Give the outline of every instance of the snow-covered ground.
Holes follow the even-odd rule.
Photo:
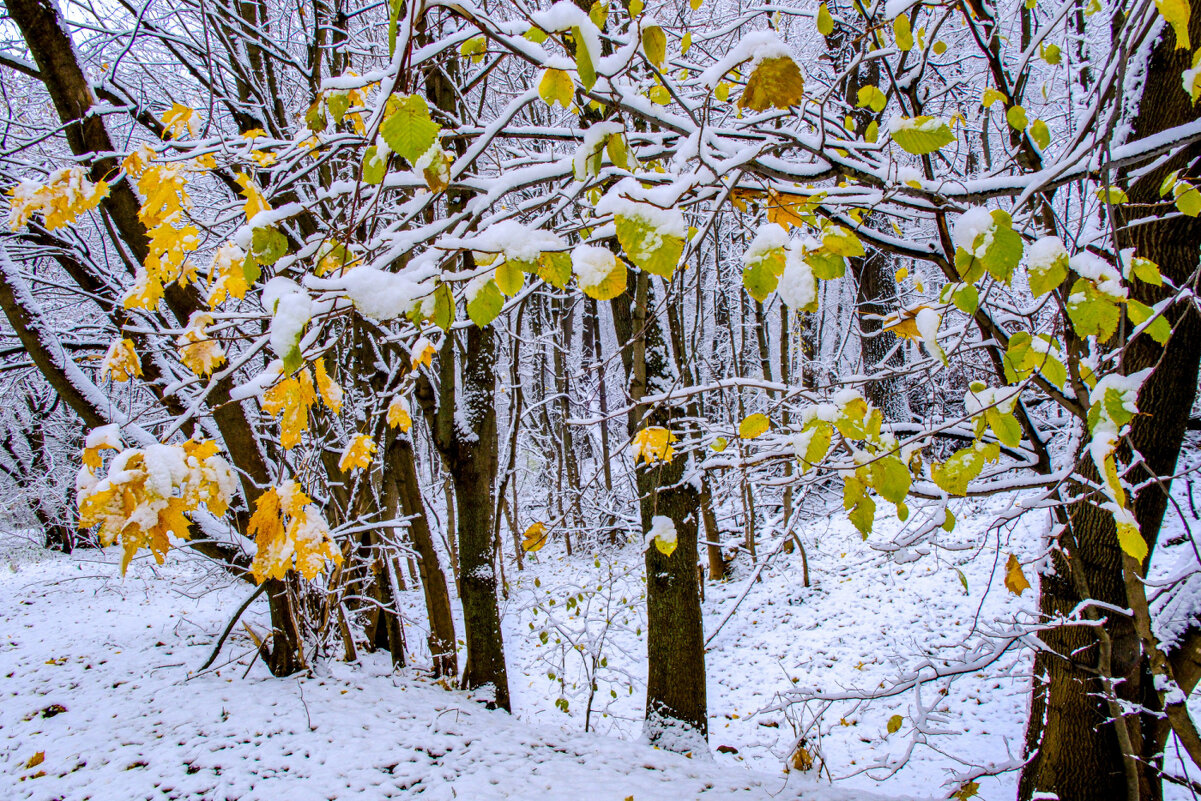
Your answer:
[[[840,514],[817,517],[801,533],[809,558],[811,587],[803,587],[800,553],[778,554],[754,581],[751,565],[742,561],[729,582],[707,584],[705,630],[711,633],[733,612],[710,643],[707,659],[712,754],[690,759],[653,749],[638,741],[645,671],[640,556],[632,545],[614,555],[564,554],[558,542],[546,547],[520,571],[506,564],[510,592],[502,607],[515,716],[486,711],[466,696],[423,679],[419,644],[410,670],[392,675],[386,654],[364,654],[359,665],[320,660],[312,675],[277,680],[250,659],[252,644],[243,632],[233,634],[215,670],[194,676],[232,612],[250,592],[199,559],[174,552],[165,567],[139,558],[122,580],[114,551],[57,556],[8,535],[0,549],[0,799],[362,799],[415,797],[435,799],[789,799],[948,797],[971,766],[1001,765],[1020,756],[1029,684],[1028,655],[1016,650],[948,685],[940,682],[868,704],[836,703],[813,725],[822,704],[780,706],[783,694],[808,688],[828,693],[877,688],[925,660],[955,660],[974,632],[1030,612],[1034,592],[1015,597],[1002,586],[1004,559],[1034,554],[1040,534],[1034,514],[1016,528],[989,529],[988,524],[1010,500],[995,499],[959,507],[960,529],[943,544],[970,549],[888,555],[872,547],[900,524],[881,520],[881,535],[864,542]],[[588,734],[583,732],[588,690],[579,653],[569,646],[587,618],[591,634],[606,633]],[[979,779],[983,799],[1013,798],[1016,775]],[[801,733],[819,768],[805,772],[783,770]],[[422,642],[420,593],[405,592],[410,646]],[[899,771],[870,767],[910,752]],[[265,607],[254,606],[246,619],[265,629]],[[902,716],[900,730],[888,732],[894,714]]]

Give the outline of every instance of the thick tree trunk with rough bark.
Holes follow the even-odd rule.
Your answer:
[[[1061,627],[1042,635],[1049,650],[1038,654],[1034,668],[1034,688],[1026,745],[1029,761],[1022,773],[1019,796],[1026,800],[1046,792],[1074,801],[1105,801],[1130,798],[1157,799],[1163,795],[1157,769],[1167,733],[1156,713],[1159,703],[1139,638],[1129,617],[1106,613],[1104,626],[1097,634],[1087,627]],[[1163,483],[1151,482],[1133,499],[1133,510],[1150,549],[1154,549],[1197,384],[1201,344],[1201,320],[1195,310],[1181,305],[1169,315],[1175,331],[1165,347],[1144,336],[1132,341],[1122,365],[1127,374],[1154,367],[1139,393],[1139,416],[1132,422],[1129,443],[1145,462],[1129,474],[1133,483],[1143,483],[1153,472]],[[1090,499],[1070,508],[1067,528],[1054,555],[1054,573],[1040,577],[1040,610],[1046,618],[1069,613],[1086,597],[1124,608],[1129,606],[1123,579],[1122,557],[1112,516]],[[1201,156],[1201,148],[1195,143],[1129,186],[1130,205],[1119,209],[1119,243],[1160,264],[1161,272],[1179,287],[1193,275],[1201,246],[1201,222],[1182,216],[1130,225],[1138,219],[1174,213],[1170,203],[1160,200],[1158,189],[1167,172],[1187,166]],[[1147,69],[1143,97],[1133,125],[1133,137],[1142,138],[1198,118],[1179,77],[1191,64],[1188,50],[1175,50],[1173,34],[1165,27]],[[1126,713],[1117,725],[1096,670],[1107,662],[1119,700],[1146,706],[1147,714]],[[1171,290],[1136,281],[1131,294],[1149,305],[1167,296]],[[1096,474],[1086,454],[1079,472],[1094,479]],[[1190,26],[1192,37],[1201,36],[1201,19],[1194,13]],[[1119,725],[1124,726],[1132,753],[1124,753]],[[1129,465],[1132,453],[1126,449],[1121,458]]]

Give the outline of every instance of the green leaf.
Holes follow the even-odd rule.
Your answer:
[[[364,182],[371,185],[377,185],[383,182],[387,169],[387,156],[381,157],[376,146],[372,145],[365,150],[362,168],[362,177]]]
[[[891,134],[894,142],[905,151],[911,154],[920,155],[932,153],[955,141],[955,137],[947,121],[928,116],[920,116],[913,118],[901,118],[898,126]]]
[[[1201,210],[1201,192],[1199,192],[1197,187],[1182,182],[1177,185],[1175,203],[1179,211],[1183,214],[1190,217],[1197,217]]]
[[[951,495],[962,496],[966,494],[968,484],[981,473],[986,461],[997,461],[1000,453],[998,443],[976,443],[958,451],[940,465],[936,463],[931,465],[931,476],[936,485]]]
[[[895,504],[901,504],[908,494],[911,483],[911,476],[908,468],[897,456],[884,456],[868,464],[873,488],[885,499]]]
[[[666,278],[671,277],[682,255],[685,241],[682,237],[663,234],[648,219],[638,215],[628,216],[616,215],[615,220],[618,241],[627,257],[633,264],[650,273]]]
[[[394,56],[398,27],[399,16],[403,8],[404,4],[404,0],[389,0],[389,20],[388,35],[389,57]]]
[[[804,258],[805,263],[809,266],[815,278],[823,280],[831,280],[843,277],[846,271],[845,259],[842,255],[828,252],[823,248],[806,254]]]
[[[642,45],[643,51],[649,61],[658,68],[662,69],[666,56],[666,37],[661,27],[657,25],[650,25],[642,30]]]
[[[1106,341],[1116,332],[1121,316],[1121,309],[1111,296],[1099,292],[1093,282],[1082,278],[1077,280],[1073,286],[1067,304],[1068,315],[1077,334],[1082,337],[1095,336],[1101,341]]]
[[[440,127],[431,120],[429,109],[424,98],[419,95],[403,96],[396,108],[381,125],[380,134],[391,150],[405,159],[412,165],[434,144]]]
[[[537,273],[540,278],[560,289],[566,287],[571,278],[572,273],[570,253],[555,251],[542,252],[538,262]]]
[[[318,100],[309,107],[305,116],[306,126],[311,132],[320,133],[326,129],[328,122],[325,116],[322,102]]]
[[[816,26],[819,33],[823,36],[828,36],[833,32],[834,22],[826,3],[822,2],[819,7],[816,19]]]
[[[743,274],[743,283],[749,294],[757,301],[761,303],[776,289],[780,275],[783,271],[785,264],[786,256],[784,248],[774,248],[765,252],[755,260],[745,263]]]
[[[1129,199],[1126,193],[1121,189],[1117,187],[1109,187],[1108,189],[1104,188],[1096,190],[1096,195],[1102,202],[1114,205],[1119,205],[1127,203]]]
[[[1162,286],[1163,282],[1161,273],[1157,264],[1151,260],[1141,257],[1134,257],[1132,260],[1131,269],[1134,276],[1144,282],[1156,286]]]
[[[460,46],[459,52],[462,57],[470,57],[474,63],[478,63],[485,56],[487,49],[487,41],[483,34],[464,41]]]
[[[341,123],[349,106],[349,95],[346,93],[332,93],[326,99],[326,105],[331,115],[337,123]]]
[[[261,227],[253,229],[251,252],[257,263],[271,265],[278,261],[288,250],[288,241],[284,234],[272,227]]]
[[[999,102],[1003,104],[1007,102],[1007,96],[999,90],[993,87],[989,87],[984,90],[981,103],[982,107],[986,109],[991,107],[994,103]]]
[[[444,331],[448,331],[453,324],[455,316],[455,302],[449,286],[441,282],[434,290],[435,308],[431,321],[439,328]]]
[[[912,33],[910,21],[906,13],[901,13],[894,19],[893,24],[894,35],[898,49],[904,52],[911,50],[914,45],[914,39]]]
[[[952,293],[952,302],[959,310],[972,316],[978,308],[979,304],[979,296],[978,291],[973,284],[963,284]]]
[[[298,345],[292,346],[283,357],[282,364],[285,375],[290,375],[300,369],[304,362],[301,352]]]
[[[1022,440],[1022,428],[1013,413],[1004,413],[994,407],[984,411],[985,418],[997,439],[1009,447],[1018,447]]]
[[[597,76],[593,62],[585,44],[579,27],[572,27],[572,33],[575,44],[575,60],[580,81],[586,90],[591,90],[596,84]]]
[[[467,304],[467,312],[469,317],[477,326],[482,328],[487,326],[499,315],[504,303],[504,299],[494,280],[489,280]]]
[[[1029,284],[1032,294],[1037,298],[1058,288],[1066,278],[1068,273],[1068,254],[1064,252],[1058,256],[1050,263],[1029,267],[1027,275]]]
[[[857,107],[863,107],[867,106],[877,113],[883,111],[887,104],[887,97],[876,85],[870,85],[859,88],[857,95]]]
[[[965,595],[968,595],[970,591],[969,590],[968,581],[965,574],[960,569],[956,568],[956,572],[958,576],[960,582],[963,588]]]
[[[992,239],[981,260],[984,266],[995,278],[1008,284],[1011,280],[1014,269],[1021,260],[1024,250],[1024,244],[1020,235],[1013,230],[1011,217],[1004,210],[992,210],[991,215],[993,220]]]
[[[589,11],[589,18],[597,28],[603,30],[607,22],[608,14],[608,5],[597,0],[592,5]]]
[[[875,501],[866,493],[867,486],[862,475],[863,467],[855,473],[844,478],[844,508],[849,512],[848,517],[864,539],[872,532],[876,507]]]
[[[1023,107],[1019,105],[1014,105],[1007,110],[1006,117],[1008,124],[1017,131],[1024,131],[1028,124],[1027,116]]]
[[[1037,119],[1030,125],[1030,135],[1039,148],[1045,150],[1050,143],[1050,133],[1047,125],[1042,119]]]
[[[1154,315],[1154,309],[1134,299],[1127,299],[1127,312],[1133,323],[1137,326],[1142,324]],[[1171,334],[1171,326],[1166,317],[1161,315],[1154,320],[1145,332],[1160,344],[1165,344]]]
[[[865,255],[865,249],[860,239],[852,232],[841,226],[835,225],[828,225],[822,228],[822,247],[831,253],[846,257],[859,257]]]
[[[525,272],[533,272],[536,268],[536,264],[507,259],[497,267],[494,279],[498,288],[502,294],[508,297],[516,296],[524,284]]]
[[[830,448],[833,436],[833,426],[823,421],[816,419],[806,428],[814,433],[809,440],[803,459],[802,473],[817,465],[824,459]]]

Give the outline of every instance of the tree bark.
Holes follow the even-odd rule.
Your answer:
[[[1130,617],[1106,613],[1104,627],[1096,636],[1085,627],[1059,627],[1042,636],[1049,649],[1036,655],[1030,720],[1026,740],[1028,762],[1022,774],[1018,797],[1029,800],[1037,793],[1053,793],[1064,800],[1097,801],[1128,798],[1137,789],[1138,798],[1155,799],[1163,797],[1158,771],[1166,733],[1157,713],[1160,704],[1140,642]],[[1153,551],[1166,508],[1167,497],[1197,385],[1201,343],[1201,319],[1189,306],[1180,305],[1168,315],[1175,329],[1165,347],[1144,335],[1129,344],[1121,366],[1127,374],[1154,367],[1139,393],[1139,414],[1132,423],[1128,443],[1145,461],[1130,474],[1140,484],[1153,472],[1163,483],[1150,482],[1133,500],[1133,511],[1149,547]],[[1054,573],[1040,577],[1040,610],[1048,618],[1068,613],[1087,597],[1127,609],[1128,600],[1122,576],[1122,557],[1112,516],[1089,500],[1068,509],[1068,527],[1054,556]],[[1118,208],[1119,243],[1158,263],[1163,274],[1179,286],[1186,283],[1197,267],[1201,225],[1191,218],[1147,219],[1173,210],[1159,198],[1158,188],[1168,172],[1191,164],[1201,155],[1201,147],[1193,144],[1129,186],[1130,205]],[[1165,28],[1148,64],[1141,106],[1133,122],[1134,137],[1142,138],[1197,117],[1180,83],[1180,73],[1191,65],[1188,51],[1174,49],[1174,36]],[[1096,671],[1107,655],[1119,700],[1145,706],[1146,714],[1127,713],[1116,726]],[[1167,296],[1170,290],[1135,281],[1131,295],[1149,305]],[[1124,726],[1135,753],[1124,755],[1118,725]],[[1201,36],[1201,19],[1194,13],[1189,24],[1192,37]],[[1079,472],[1095,478],[1096,470],[1085,456]]]

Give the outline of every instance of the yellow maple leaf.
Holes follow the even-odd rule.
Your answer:
[[[433,356],[437,353],[436,349],[430,341],[426,337],[421,337],[415,344],[412,350],[413,355],[411,365],[411,369],[415,370],[421,365],[431,367]]]
[[[209,272],[209,308],[215,308],[228,297],[239,299],[244,298],[249,288],[244,269],[245,253],[235,244],[231,242],[219,248],[215,253]]]
[[[407,402],[403,396],[396,396],[391,402],[387,411],[387,422],[390,427],[395,428],[399,428],[402,433],[407,433],[410,429],[412,425],[412,419],[408,407]]]
[[[173,103],[172,107],[165,112],[161,118],[161,122],[174,139],[182,138],[184,134],[194,135],[194,121],[197,111],[180,103]]]
[[[929,307],[920,305],[910,309],[905,309],[890,315],[882,321],[882,330],[889,331],[897,336],[916,341],[920,340],[922,337],[916,323],[916,319],[919,312]]]
[[[252,220],[256,214],[262,211],[269,211],[271,207],[252,178],[245,173],[239,172],[234,175],[236,183],[242,188],[241,193],[246,199],[244,210],[248,222]]]
[[[668,428],[658,427],[648,427],[639,431],[634,437],[631,444],[634,454],[635,466],[642,460],[647,464],[652,464],[657,460],[669,463],[673,460],[674,452],[671,443],[678,440]]]
[[[264,411],[273,416],[278,415],[282,412],[281,424],[281,444],[286,449],[291,449],[299,442],[302,434],[308,430],[308,411],[317,399],[312,379],[307,368],[303,368],[296,375],[283,378],[263,394],[262,405]]]
[[[110,376],[112,381],[116,383],[128,382],[131,378],[142,376],[142,370],[132,340],[126,338],[114,341],[110,346],[100,366],[101,377]]]
[[[369,467],[377,447],[368,434],[357,434],[347,445],[341,456],[338,466],[342,472],[348,472],[353,469],[364,469]]]
[[[176,341],[181,361],[198,376],[206,376],[210,374],[225,361],[225,353],[220,343],[210,337],[206,330],[207,326],[213,324],[214,318],[210,314],[194,312],[191,316],[187,327]]]
[[[153,164],[145,168],[138,180],[138,189],[144,198],[139,213],[139,219],[149,228],[154,228],[171,219],[181,219],[184,210],[190,207],[191,201],[185,189],[187,178],[185,167],[181,164]]]
[[[59,170],[51,174],[45,184],[29,181],[22,182],[9,190],[10,202],[10,226],[13,231],[24,226],[35,212],[42,214],[46,227],[51,230],[65,226],[75,221],[79,214],[92,210],[109,194],[109,185],[103,180],[92,184],[83,167],[73,167]]]
[[[336,414],[340,412],[344,395],[343,389],[330,378],[326,370],[324,358],[322,357],[315,362],[316,384],[321,397],[327,406]]]
[[[327,526],[319,511],[295,481],[288,480],[278,487],[273,487],[259,497],[247,531],[255,539],[258,550],[251,566],[251,573],[259,584],[267,578],[283,579],[293,565],[307,579],[311,580],[321,573],[327,559],[340,564],[343,555],[334,545]]]
[[[149,165],[156,159],[157,153],[147,144],[143,144],[137,149],[128,154],[122,162],[122,169],[135,179],[140,178]]]

